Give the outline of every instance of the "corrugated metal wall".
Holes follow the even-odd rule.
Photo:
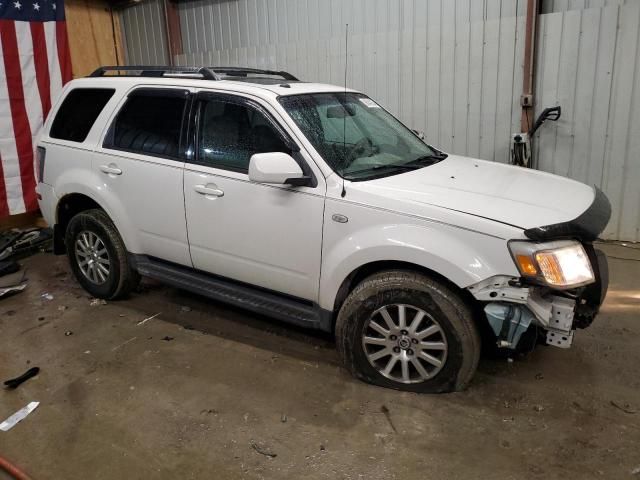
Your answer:
[[[544,106],[562,105],[562,117],[558,122],[545,124],[535,145],[539,168],[554,173],[599,186],[607,195],[612,203],[613,215],[605,234],[606,238],[640,241],[640,2],[633,0],[619,6],[566,11],[541,16],[539,34],[540,46],[537,70],[538,111]]]
[[[149,65],[165,65],[170,63],[167,44],[166,25],[162,0],[145,0],[122,10],[121,23],[126,49],[126,60],[128,64]]]
[[[430,141],[447,151],[504,162],[508,161],[510,133],[519,129],[520,114],[517,109],[522,81],[520,64],[523,46],[524,18],[516,15],[523,12],[525,3],[512,0],[293,0],[250,0],[218,1],[206,0],[179,4],[185,54],[177,57],[180,64],[239,65],[287,69],[302,79],[338,84],[344,84],[345,52],[345,24],[349,23],[349,45],[348,86],[365,91],[412,127],[423,130]]]
[[[345,47],[345,23],[349,24],[348,86],[365,91],[414,128],[424,130],[429,141],[450,152],[503,162],[508,162],[511,132],[519,131],[525,0],[198,0],[178,4],[184,53],[175,59],[178,64],[243,66],[285,69],[303,79],[343,85],[344,79]],[[636,132],[640,132],[638,96],[640,53],[637,36],[639,0],[544,0],[540,24],[536,110],[561,103],[564,115],[558,124],[549,123],[541,129],[537,152],[540,168],[600,186],[611,198],[615,213],[605,237],[640,241],[640,188],[640,154]],[[139,15],[127,25],[132,32],[128,51],[137,59],[149,52],[152,38],[165,43],[164,26]]]

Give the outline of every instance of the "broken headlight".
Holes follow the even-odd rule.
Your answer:
[[[509,246],[512,256],[522,276],[554,288],[567,289],[581,286],[592,283],[595,279],[592,267],[583,246],[580,242],[568,240],[540,243],[521,241],[510,241]]]

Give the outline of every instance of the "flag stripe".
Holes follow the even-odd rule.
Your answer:
[[[26,211],[23,199],[21,179],[13,125],[10,113],[10,94],[6,81],[0,82],[0,162],[2,162],[3,172],[3,176],[2,181],[7,198],[7,205],[2,208],[9,210],[9,214],[18,214]],[[0,40],[0,79],[6,79],[4,63],[1,59],[4,58],[2,44]]]
[[[63,85],[72,80],[71,60],[66,26],[66,22],[62,21],[56,21],[56,39],[62,82]]]
[[[44,26],[43,22],[29,22],[33,45],[34,67],[35,65],[36,78],[42,110],[42,122],[45,119],[51,107],[50,86],[49,64],[48,60]]]
[[[48,22],[44,22],[45,40],[47,45],[48,67],[50,78],[50,98],[54,101],[61,90],[63,85],[62,81],[56,42],[56,22],[50,21]]]
[[[37,206],[35,191],[35,184],[32,139],[32,134],[27,113],[22,78],[21,65],[16,32],[16,22],[5,20],[0,20],[0,39],[2,43],[6,80],[9,92],[9,101],[13,126],[22,182],[22,189],[24,204],[27,211],[35,210]]]
[[[0,183],[0,218],[4,218],[10,214],[5,183],[4,180],[4,173],[2,163],[2,157],[0,152],[0,177],[2,180]]]
[[[31,132],[32,139],[36,137],[40,132],[43,121],[43,113],[37,81],[34,46],[30,26],[30,22],[15,22],[16,38],[17,42],[20,65],[21,78],[23,87],[24,103]]]

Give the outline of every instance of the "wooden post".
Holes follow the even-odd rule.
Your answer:
[[[521,101],[521,132],[527,132],[533,124],[534,100],[533,102],[534,86],[535,47],[537,20],[539,3],[538,0],[528,0],[527,4],[526,19],[525,41],[523,65],[523,87]]]
[[[176,3],[170,0],[164,0],[164,6],[165,16],[169,55],[169,64],[173,66],[175,63],[175,56],[183,53],[180,22],[179,15]]]

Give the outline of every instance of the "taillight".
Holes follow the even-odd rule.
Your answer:
[[[42,183],[44,179],[44,171],[45,165],[46,149],[43,147],[37,147],[36,151],[37,169],[37,175],[38,183]]]

